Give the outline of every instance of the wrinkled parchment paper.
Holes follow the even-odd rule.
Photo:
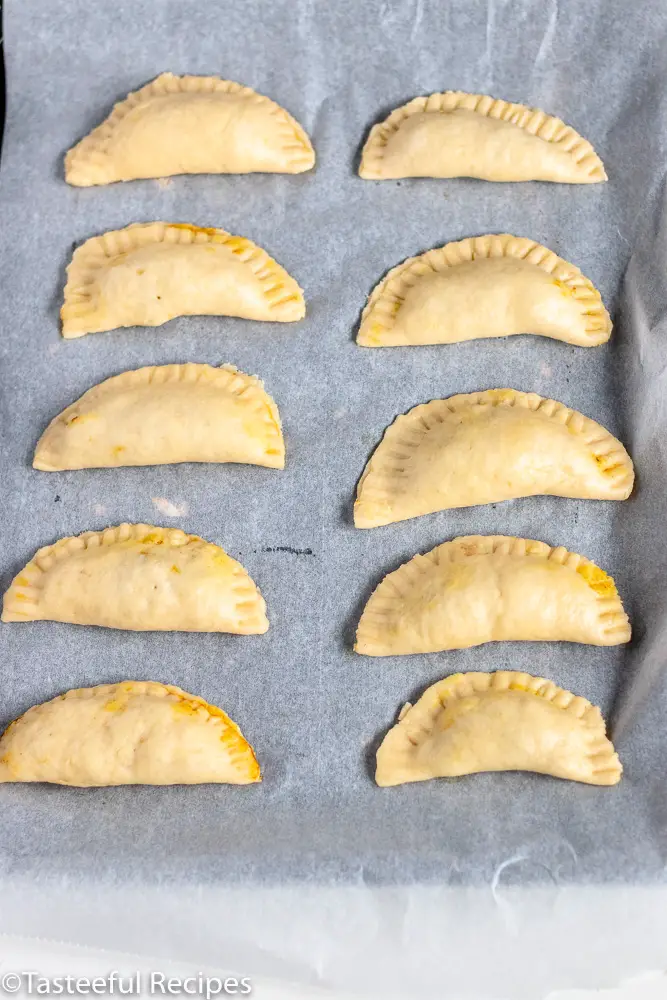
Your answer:
[[[137,677],[172,682],[224,707],[241,726],[264,766],[259,786],[83,790],[3,785],[0,795],[0,864],[7,878],[72,877],[81,885],[158,883],[283,885],[288,882],[468,886],[662,881],[665,862],[666,693],[662,670],[667,604],[666,464],[667,244],[663,190],[667,141],[667,11],[659,1],[628,5],[622,0],[530,0],[365,2],[128,0],[111,5],[97,0],[10,0],[4,4],[8,113],[0,175],[0,431],[1,577],[2,589],[41,544],[126,520],[175,525],[217,542],[246,566],[266,597],[272,629],[263,637],[138,633],[41,623],[0,627],[1,723],[68,688]],[[637,463],[638,489],[626,504],[538,498],[449,512],[361,533],[350,523],[354,486],[368,456],[395,415],[432,398],[500,386],[538,392],[582,411],[622,437]],[[382,576],[418,551],[467,533],[504,533],[536,538],[582,552],[614,575],[635,630],[627,649],[508,643],[421,657],[365,659],[351,652],[354,629],[365,600]],[[374,750],[402,703],[448,672],[500,668],[540,673],[598,703],[611,719],[626,774],[617,789],[597,789],[526,774],[486,775],[379,791],[371,780]],[[408,256],[464,236],[507,231],[536,239],[581,267],[600,289],[617,325],[610,345],[588,351],[535,337],[399,350],[359,350],[353,340],[364,299],[385,271]],[[251,467],[181,466],[44,474],[31,469],[32,450],[47,421],[92,385],[127,368],[182,361],[234,364],[261,377],[281,409],[289,453],[285,473]],[[257,241],[294,275],[305,290],[309,315],[300,325],[271,325],[224,318],[180,318],[160,328],[118,331],[66,342],[59,336],[58,311],[72,246],[105,230],[156,219],[219,226]],[[284,105],[310,133],[319,158],[315,171],[298,176],[203,176],[74,190],[63,181],[63,152],[107,115],[113,103],[163,71],[219,75],[251,85]],[[611,180],[600,186],[494,185],[468,180],[365,183],[356,176],[360,147],[371,125],[414,95],[445,89],[475,90],[545,108],[580,129],[601,154]]]
[[[430,887],[308,887],[258,888],[181,887],[179,892],[142,887],[96,891],[67,889],[51,897],[47,916],[43,887],[22,885],[3,895],[3,903],[19,911],[9,938],[0,931],[0,974],[17,968],[95,976],[116,968],[124,976],[140,969],[184,976],[196,970],[209,975],[249,975],[256,1000],[359,1000],[372,997],[394,1000],[456,1000],[474,995],[492,1000],[597,1000],[663,1000],[665,890],[647,887],[534,887],[496,892],[495,905],[477,889]],[[630,978],[654,981],[645,992],[588,994],[579,990],[623,984]],[[18,937],[24,929],[54,938],[54,912],[59,913],[59,941]],[[63,955],[60,969],[51,969],[49,959],[56,950]],[[118,920],[118,901],[125,903],[123,919]],[[175,963],[191,962],[194,969],[176,968]],[[99,937],[99,924],[105,925],[105,937]],[[576,986],[576,994],[560,992]]]

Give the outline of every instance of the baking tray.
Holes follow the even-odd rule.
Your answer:
[[[62,536],[129,520],[175,525],[219,543],[245,565],[265,595],[272,627],[266,636],[130,633],[44,622],[0,627],[1,723],[68,688],[138,677],[172,682],[221,706],[239,723],[262,761],[264,782],[251,787],[77,789],[4,785],[0,792],[0,857],[4,872],[35,878],[55,872],[84,880],[168,880],[285,883],[291,880],[489,885],[501,866],[526,856],[505,878],[566,882],[663,880],[665,855],[666,690],[661,673],[666,615],[665,464],[665,243],[663,197],[667,135],[667,12],[659,2],[480,2],[312,3],[305,0],[98,2],[10,1],[4,5],[8,111],[0,179],[0,427],[1,581],[3,589],[38,547]],[[535,498],[433,515],[371,531],[354,530],[351,509],[356,479],[387,424],[417,402],[503,385],[551,396],[603,423],[626,443],[637,464],[637,490],[626,504]],[[413,554],[468,533],[502,533],[540,539],[581,552],[613,574],[635,629],[629,648],[509,643],[429,656],[371,659],[352,653],[353,632],[364,602],[381,577]],[[490,774],[379,791],[372,781],[374,751],[402,703],[448,672],[500,668],[529,670],[597,702],[611,719],[626,774],[617,789],[598,789],[527,774]],[[379,277],[404,258],[464,236],[505,231],[533,238],[582,268],[600,290],[616,324],[610,344],[590,351],[535,337],[409,349],[363,351],[353,342],[360,310]],[[282,411],[288,449],[287,470],[195,465],[43,474],[31,469],[32,450],[47,421],[90,386],[127,368],[182,361],[234,364],[263,378]],[[58,313],[71,248],[96,233],[153,218],[218,226],[254,239],[292,273],[305,289],[309,315],[298,325],[278,326],[224,318],[179,318],[158,329],[131,329],[65,342],[59,336]],[[319,158],[315,171],[299,176],[203,176],[74,190],[63,181],[63,154],[123,97],[162,71],[219,75],[251,85],[284,105],[309,131]],[[611,177],[606,185],[487,184],[471,180],[365,183],[356,176],[360,149],[371,125],[414,95],[450,88],[483,92],[534,105],[564,118],[595,144]]]

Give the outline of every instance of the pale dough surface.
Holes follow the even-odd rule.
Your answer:
[[[482,95],[459,92],[446,92],[418,98],[397,109],[383,122],[373,127],[363,150],[359,173],[362,178],[375,180],[410,177],[472,177],[490,181],[526,181],[535,180],[579,184],[589,184],[607,180],[604,168],[592,145],[561,120],[539,110]]]
[[[74,690],[29,710],[9,726],[0,740],[0,782],[48,782],[83,787],[134,784],[168,785],[213,782],[244,784],[261,780],[259,767],[252,750],[236,724],[221,710],[175,687],[153,682],[127,682]]]
[[[116,105],[107,119],[67,153],[65,161],[65,178],[71,185],[88,186],[144,178],[160,178],[178,174],[267,172],[300,173],[314,167],[315,155],[307,134],[294,118],[282,107],[248,87],[216,77],[181,76],[165,73]]]
[[[181,315],[225,315],[270,322],[293,322],[305,316],[305,305],[302,292],[295,280],[261,248],[243,237],[231,235],[223,230],[180,223],[155,222],[139,224],[91,238],[75,250],[68,268],[61,316],[63,337],[68,338],[130,326],[159,326]]]
[[[2,622],[48,620],[134,630],[225,632],[248,634],[266,633],[269,626],[263,598],[245,569],[218,546],[176,529],[166,529],[144,524],[124,524],[98,532],[87,532],[79,536],[66,538],[39,550],[27,566],[16,576],[4,597]]]
[[[430,344],[450,344],[468,340],[527,334],[536,334],[579,346],[592,347],[607,342],[613,326],[599,292],[579,268],[532,240],[508,234],[488,234],[447,244],[405,261],[391,270],[372,292],[362,314],[357,343],[364,347],[394,347]]]
[[[526,770],[597,785],[614,785],[620,780],[622,770],[617,754],[605,734],[605,727],[599,708],[542,678],[514,671],[499,671],[495,673],[454,674],[429,687],[414,706],[405,705],[396,724],[387,734],[377,753],[376,782],[386,786],[441,777],[452,777],[484,771]]]
[[[631,493],[634,480],[633,464],[624,446],[598,423],[554,400],[510,389],[495,389],[423,403],[396,419],[386,432],[360,478],[354,509],[354,524],[361,529],[375,527],[445,509],[500,502],[514,498],[543,494],[586,499],[625,500]]]
[[[231,366],[214,367],[203,363],[149,367],[115,376],[94,387],[51,421],[38,443],[33,462],[34,467],[43,471],[196,462],[236,462],[283,469],[285,460],[285,450],[278,409],[259,379],[244,374]]]
[[[533,641],[566,641],[605,646],[621,644],[630,640],[630,625],[612,578],[589,560],[562,547],[551,548],[543,542],[504,536],[465,536],[443,544],[424,555],[419,554],[383,579],[368,601],[359,622],[355,648],[358,653],[375,656],[392,656],[470,647],[492,641],[514,640]]]

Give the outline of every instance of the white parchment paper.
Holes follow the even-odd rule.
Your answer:
[[[667,9],[657,0],[628,5],[623,0],[316,2],[312,0],[122,0],[113,4],[91,0],[9,0],[4,4],[8,112],[0,175],[0,429],[1,581],[3,588],[41,544],[125,520],[172,524],[219,543],[245,565],[265,595],[272,627],[266,637],[133,633],[45,623],[0,628],[1,723],[68,688],[137,677],[173,682],[227,709],[260,755],[265,781],[254,787],[75,789],[3,785],[0,797],[0,864],[7,880],[57,875],[81,885],[321,884],[471,886],[621,882],[661,882],[665,863],[666,692],[662,672],[665,627],[666,513],[667,232],[663,191],[667,142]],[[626,442],[637,464],[637,491],[625,504],[537,498],[440,514],[361,533],[350,523],[354,486],[369,454],[395,415],[429,399],[501,385],[552,396],[601,422]],[[582,552],[614,575],[635,630],[628,649],[509,643],[422,657],[366,659],[351,652],[352,636],[363,604],[381,577],[409,557],[458,534],[519,534]],[[611,717],[625,773],[620,787],[596,789],[525,774],[487,775],[379,791],[370,779],[375,749],[401,704],[447,672],[523,668],[586,696]],[[610,345],[588,351],[534,336],[422,349],[358,349],[353,338],[365,298],[385,271],[409,255],[470,235],[505,231],[536,239],[581,267],[599,288],[617,324]],[[33,446],[49,420],[93,384],[130,367],[179,361],[228,362],[262,377],[281,409],[288,447],[287,471],[195,465],[46,474],[31,469]],[[219,226],[257,241],[291,272],[305,289],[308,318],[290,327],[221,318],[181,318],[160,328],[119,331],[64,342],[57,326],[66,266],[74,245],[108,229],[156,219]],[[311,134],[319,159],[315,171],[299,176],[204,176],[74,190],[63,181],[63,152],[107,114],[114,102],[163,71],[219,75],[251,85],[286,106]],[[446,89],[479,91],[541,107],[565,119],[595,144],[611,180],[588,187],[429,180],[368,183],[356,177],[360,146],[372,124],[415,95]]]

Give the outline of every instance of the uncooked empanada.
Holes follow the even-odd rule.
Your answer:
[[[252,749],[237,726],[222,710],[176,687],[153,682],[127,682],[73,690],[50,701],[32,708],[9,726],[0,740],[0,782],[46,782],[83,787],[135,784],[167,785],[205,783],[245,784],[260,781],[260,769]]]
[[[245,569],[217,545],[175,528],[167,529],[144,524],[122,524],[100,532],[90,531],[41,548],[13,581],[4,598],[2,622],[48,620],[134,630],[225,632],[260,635],[269,628],[263,597]]]
[[[178,316],[205,315],[224,315],[271,322],[294,322],[305,316],[305,305],[302,292],[295,280],[261,248],[245,238],[231,235],[222,230],[184,224],[156,223],[136,224],[89,239],[75,250],[69,266],[61,315],[63,336],[67,339],[127,326],[158,326]]]
[[[450,344],[469,340],[525,334],[537,334],[584,347],[596,346],[609,340],[612,324],[599,292],[577,267],[559,257],[547,248],[526,238],[500,234],[469,238],[434,249],[404,262],[391,270],[372,292],[363,311],[357,342],[362,347],[389,347],[432,344]]]
[[[203,363],[147,367],[115,376],[92,388],[51,422],[38,443],[33,462],[35,468],[43,471],[124,466],[153,465],[186,462],[245,463],[283,469],[285,452],[278,409],[259,379],[246,375],[232,366],[214,367]]]
[[[429,687],[414,706],[406,704],[400,714],[398,723],[388,732],[377,753],[376,783],[383,787],[441,777],[451,777],[487,771],[531,771],[595,785],[614,785],[621,779],[622,767],[612,744],[606,736],[604,721],[599,709],[586,700],[558,687],[549,680],[514,671],[500,671],[493,673],[454,674]]]
[[[494,389],[420,404],[390,424],[359,480],[353,518],[357,528],[371,528],[446,509],[499,502],[515,498],[543,494],[574,498],[624,500],[631,494],[634,478],[633,464],[623,445],[599,424],[553,400],[511,389]]]
[[[418,554],[382,580],[367,603],[357,629],[355,650],[364,655],[385,656],[432,652],[469,647],[493,641],[512,640],[541,641],[566,641],[603,646],[619,645],[630,640],[630,625],[612,578],[591,561],[560,546],[553,548],[540,541],[503,536],[464,536],[440,545],[424,555]]]
[[[385,121],[373,127],[363,150],[359,173],[362,178],[374,180],[410,177],[471,177],[491,181],[524,181],[535,180],[582,184],[598,183],[607,179],[603,164],[590,143],[564,122],[540,110],[483,95],[449,91],[416,98],[392,112]]]
[[[272,172],[296,174],[314,167],[315,156],[308,136],[295,119],[282,107],[248,87],[216,77],[182,76],[164,73],[114,106],[108,118],[68,152],[65,161],[65,176],[68,183],[78,186],[90,186],[143,178],[159,178],[179,174]]]

